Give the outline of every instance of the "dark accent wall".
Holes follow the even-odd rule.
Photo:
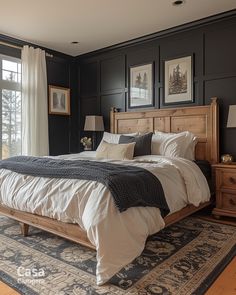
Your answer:
[[[164,108],[163,101],[163,68],[165,60],[183,56],[193,55],[193,65],[194,103],[191,105],[202,105],[210,103],[210,98],[214,96],[218,96],[220,103],[220,153],[232,153],[236,160],[236,128],[230,129],[226,127],[229,104],[236,104],[236,14],[235,10],[229,13],[196,22],[152,35],[136,40],[81,56],[77,57],[79,73],[80,123],[81,130],[80,137],[84,134],[82,130],[85,116],[89,114],[100,114],[104,116],[106,130],[109,130],[109,115],[110,107],[114,106],[124,111],[133,111],[128,109],[128,92],[129,70],[130,66],[152,62],[154,66],[154,108]]]
[[[43,48],[49,53],[54,55],[51,57],[46,57],[47,69],[47,75],[48,85],[62,86],[71,89],[71,116],[49,115],[49,143],[50,155],[67,154],[65,153],[76,152],[78,149],[78,116],[79,118],[78,109],[78,69],[77,64],[72,57],[52,50]],[[3,54],[20,58],[21,56],[21,50],[2,45],[0,45],[0,54]],[[12,44],[20,46],[25,45],[25,43],[21,41],[4,35],[0,35],[0,41],[9,42]],[[35,45],[31,44],[33,47],[39,47]]]
[[[78,97],[77,90],[78,72],[77,65],[70,59],[63,59],[55,57],[53,58],[47,57],[47,73],[48,85],[52,85],[70,88],[71,108],[71,116],[66,116],[49,114],[49,137],[50,155],[54,155],[65,154],[72,152],[76,152],[78,149],[78,116],[79,118],[78,109]]]

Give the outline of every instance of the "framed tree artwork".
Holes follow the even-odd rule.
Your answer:
[[[130,81],[129,94],[129,105],[128,103],[129,108],[149,107],[153,106],[153,65],[154,64],[151,63],[147,64],[130,67],[130,78],[129,83]]]
[[[164,66],[164,105],[172,104],[191,103],[193,102],[193,77],[192,56],[185,56],[187,57],[182,57],[170,60],[166,60]]]

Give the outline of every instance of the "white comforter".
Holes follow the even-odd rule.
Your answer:
[[[103,284],[122,268],[129,263],[143,251],[146,239],[150,235],[156,233],[164,227],[164,222],[158,209],[153,207],[138,207],[130,208],[124,212],[120,213],[114,204],[112,196],[106,187],[98,182],[81,180],[40,178],[22,175],[2,169],[0,173],[0,203],[9,207],[57,219],[64,222],[77,223],[85,230],[91,243],[97,247],[97,284]],[[158,177],[162,184],[171,213],[176,212],[188,204],[193,204],[197,206],[202,202],[209,200],[210,194],[207,182],[200,170],[193,162],[180,158],[171,158],[156,156],[142,156],[130,161],[121,161],[125,165],[132,165],[144,167]],[[95,154],[86,152],[79,154],[61,156],[58,158],[72,159],[84,158]],[[121,162],[111,161],[115,163]]]

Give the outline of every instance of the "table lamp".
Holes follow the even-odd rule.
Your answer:
[[[92,142],[93,150],[95,150],[96,140],[96,132],[99,131],[104,131],[104,127],[103,118],[102,116],[88,115],[90,116],[86,116],[84,128],[84,131],[92,131]]]
[[[227,127],[236,127],[236,105],[230,105],[229,108],[228,119],[227,123]]]
[[[235,128],[236,126],[236,105],[231,105],[230,104],[229,109],[227,124],[227,128]],[[228,154],[225,154],[221,156],[221,160],[222,162],[227,164],[233,162],[233,160],[234,160],[232,155]]]

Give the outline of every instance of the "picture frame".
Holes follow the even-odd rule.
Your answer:
[[[164,60],[164,90],[163,105],[189,104],[194,102],[193,97],[193,55],[188,56],[180,57],[169,60]]]
[[[62,115],[70,115],[70,90],[71,89],[58,86],[49,85],[49,114]]]
[[[153,63],[146,63],[148,64],[143,64],[130,67],[129,80],[129,94],[128,107],[129,109],[136,108],[141,108],[152,107],[154,106],[153,83]]]

